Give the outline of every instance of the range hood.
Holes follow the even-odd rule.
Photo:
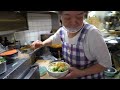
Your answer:
[[[58,13],[58,11],[26,11],[29,13],[38,13],[45,14]]]
[[[28,29],[27,14],[26,12],[16,11],[0,11],[0,32],[3,31],[8,31],[13,30],[11,31],[23,30],[27,30]]]
[[[9,31],[0,31],[0,35],[5,35],[12,34],[18,30],[11,30]]]

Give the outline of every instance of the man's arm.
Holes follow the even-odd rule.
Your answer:
[[[52,44],[52,40],[53,39],[49,38],[42,42],[43,44],[43,46],[50,46]]]
[[[89,33],[88,36],[89,40],[88,38],[89,45],[88,43],[89,46],[89,50],[93,58],[94,57],[93,61],[94,60],[98,60],[96,61],[101,65],[105,67],[111,67],[112,65],[111,56],[106,43],[105,42],[102,35],[100,35],[102,34],[98,32],[100,31],[95,30],[91,30],[93,31]]]
[[[60,40],[59,31],[61,30],[58,30],[55,34],[51,36],[47,39],[44,41],[43,42],[38,40],[32,43],[31,48],[36,49],[37,48],[41,48],[45,46],[50,46],[53,42],[53,44],[56,43],[61,43],[61,38]]]
[[[45,46],[48,46],[52,44],[52,40],[53,39],[50,38],[46,39],[46,40],[42,42],[43,41],[36,40],[36,41],[32,43],[31,48],[34,49],[41,48]]]
[[[63,79],[71,79],[79,77],[82,77],[88,75],[95,74],[105,71],[103,70],[107,69],[99,64],[96,64],[92,66],[82,70],[77,69],[74,67],[70,67],[70,73],[65,76],[66,77],[60,78]]]
[[[104,71],[106,68],[99,64],[96,64],[92,66],[83,70],[80,70],[79,75],[82,76],[94,74],[96,74]]]

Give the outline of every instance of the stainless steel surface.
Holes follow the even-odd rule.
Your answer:
[[[39,66],[37,65],[33,66],[29,69],[29,71],[23,79],[40,79]]]
[[[0,79],[17,79],[25,70],[31,66],[31,62],[28,58],[24,59],[26,58],[22,59],[18,59],[13,63],[7,65],[7,71],[4,73],[0,75]]]
[[[6,72],[7,69],[6,62],[4,62],[0,64],[0,75]]]

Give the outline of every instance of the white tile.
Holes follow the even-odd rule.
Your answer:
[[[34,37],[30,37],[30,40],[33,41],[38,40]]]
[[[25,43],[25,39],[21,39],[20,41],[23,46]]]
[[[28,33],[29,32],[25,33],[25,37],[29,37],[31,35]]]
[[[29,32],[29,36],[32,37],[34,35],[33,32]]]
[[[38,35],[38,31],[37,31],[33,33],[35,34],[34,35],[38,36],[36,35]]]
[[[38,14],[28,13],[28,21],[29,31],[27,31],[23,32],[25,33],[21,32],[17,34],[16,33],[17,37],[19,37],[22,41],[22,43],[26,42],[22,39],[24,38],[28,38],[26,39],[25,40],[29,42],[36,39],[40,38],[40,34],[50,33],[51,27],[52,29],[51,24],[51,16],[48,14]]]

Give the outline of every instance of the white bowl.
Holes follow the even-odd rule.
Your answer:
[[[48,74],[53,77],[55,78],[59,78],[63,77],[69,73],[69,69],[70,65],[68,63],[60,61],[56,62],[54,62],[50,63],[48,67],[47,68]],[[53,64],[57,63],[61,63],[61,62],[65,64],[66,67],[67,65],[67,70],[63,71],[64,72],[55,71],[51,71],[50,68]]]

